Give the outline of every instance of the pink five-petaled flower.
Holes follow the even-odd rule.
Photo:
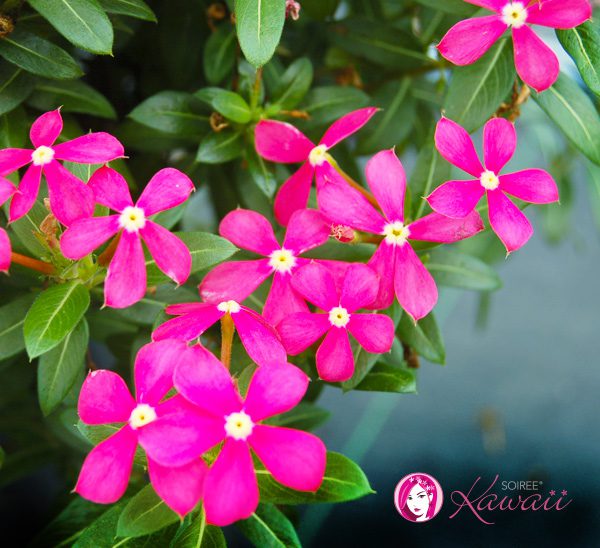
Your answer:
[[[250,448],[255,453],[275,480],[292,489],[315,492],[323,481],[326,462],[326,450],[321,440],[312,434],[298,430],[261,424],[264,419],[290,410],[300,402],[306,391],[309,380],[305,373],[291,364],[275,367],[260,367],[253,375],[245,399],[240,396],[228,371],[209,351],[199,345],[191,348],[197,355],[196,362],[180,363],[175,370],[174,383],[178,392],[198,409],[195,414],[165,415],[145,429],[142,443],[149,456],[165,466],[181,466],[199,458],[202,454],[223,441],[223,445],[206,478],[203,503],[208,523],[224,526],[238,520],[247,518],[255,511],[259,501],[259,492]]]
[[[484,228],[481,218],[475,210],[464,219],[456,220],[434,212],[409,224],[404,223],[404,200],[406,189],[406,177],[401,163],[392,149],[377,154],[367,162],[366,173],[367,181],[383,213],[379,213],[360,192],[348,186],[332,167],[325,175],[331,181],[321,190],[326,196],[322,212],[333,221],[347,225],[366,232],[384,236],[383,240],[368,264],[380,275],[380,285],[378,297],[369,308],[382,309],[391,306],[395,294],[403,309],[415,320],[421,319],[431,311],[437,301],[437,287],[432,277],[410,245],[409,240],[416,240],[440,243],[452,243],[472,236]]]
[[[242,302],[263,282],[273,273],[273,282],[263,310],[264,318],[272,325],[277,325],[282,318],[291,313],[308,310],[304,301],[293,289],[290,283],[293,272],[300,266],[307,263],[310,259],[300,258],[299,255],[326,242],[330,234],[330,227],[317,210],[299,210],[292,215],[282,246],[277,242],[271,225],[267,219],[258,213],[250,210],[239,209],[226,214],[219,227],[220,234],[239,247],[267,257],[259,260],[238,261],[226,262],[213,269],[204,279],[200,285],[200,292],[205,302],[216,303],[231,300]]]
[[[7,272],[10,266],[11,260],[11,244],[8,236],[6,232],[3,228],[0,228],[0,272]]]
[[[258,123],[255,130],[256,151],[267,160],[280,163],[303,163],[301,167],[280,187],[275,200],[274,208],[277,221],[283,225],[287,225],[293,213],[306,208],[313,179],[316,174],[317,198],[320,199],[320,191],[323,180],[321,174],[323,164],[329,164],[327,151],[363,127],[377,111],[377,108],[369,107],[350,112],[332,124],[316,146],[306,136],[290,124],[272,120],[263,120]]]
[[[166,313],[180,316],[162,323],[152,334],[153,340],[174,339],[189,341],[197,339],[211,326],[218,321],[226,314],[230,314],[241,341],[251,359],[257,364],[262,366],[287,364],[287,356],[277,333],[259,314],[247,307],[239,304],[235,301],[224,301],[218,304],[202,303],[185,303],[170,305],[166,308]]]
[[[140,300],[146,292],[146,267],[142,243],[143,239],[158,268],[178,284],[185,283],[191,271],[191,256],[189,250],[181,240],[162,226],[150,220],[149,216],[182,204],[194,189],[192,181],[183,173],[173,168],[162,169],[154,175],[134,206],[126,181],[121,174],[110,168],[104,166],[95,172],[88,183],[97,202],[119,213],[114,215],[81,219],[72,224],[61,237],[61,250],[66,257],[77,260],[89,254],[115,234],[120,233],[120,240],[109,266],[105,284],[105,305],[117,308],[124,308]]]
[[[449,30],[438,46],[440,53],[451,62],[458,65],[468,65],[479,59],[501,36],[507,29],[511,28],[514,47],[514,56],[517,72],[525,83],[540,92],[546,90],[554,84],[560,71],[559,62],[555,54],[530,28],[529,23],[559,29],[569,29],[580,25],[592,16],[592,9],[588,0],[528,0],[518,1],[496,0],[466,0],[467,2],[494,11],[495,15],[475,18],[459,22]]]
[[[287,351],[292,355],[299,354],[325,334],[324,339],[316,353],[316,364],[319,375],[323,380],[334,382],[349,380],[354,371],[354,359],[348,335],[348,330],[363,348],[372,353],[384,353],[390,351],[394,338],[394,324],[390,317],[382,314],[357,314],[356,311],[372,304],[378,295],[379,281],[378,276],[368,265],[354,264],[348,267],[340,292],[336,287],[335,281],[330,271],[317,263],[312,263],[299,269],[292,281],[294,288],[305,298],[325,313],[296,313],[283,319],[278,328]]]
[[[42,173],[46,176],[51,211],[59,221],[67,226],[77,219],[89,216],[93,213],[94,203],[92,191],[80,180],[68,171],[58,160],[63,160],[85,164],[102,164],[123,156],[124,150],[120,142],[110,134],[102,132],[90,133],[69,141],[54,145],[63,128],[62,118],[58,109],[41,115],[33,124],[30,131],[30,137],[35,149],[20,149],[12,148],[0,150],[0,176],[12,173],[27,164],[32,164],[21,179],[18,190],[13,191],[8,221],[13,222],[25,215],[31,209],[38,195]]]
[[[78,413],[83,423],[91,425],[125,423],[118,431],[96,446],[85,459],[74,491],[87,499],[97,503],[112,503],[119,499],[126,490],[138,442],[143,436],[144,430],[163,415],[183,412],[192,406],[179,395],[159,403],[173,386],[173,374],[175,366],[187,360],[196,365],[193,354],[184,342],[169,340],[146,345],[138,352],[135,363],[135,381],[137,400],[133,399],[123,379],[114,372],[107,370],[92,371],[85,380],[79,396]],[[163,466],[148,457],[148,471],[153,488],[173,510],[183,516],[192,510],[202,496],[207,467],[200,458],[179,467]]]
[[[451,120],[442,118],[438,124],[435,137],[437,149],[446,160],[478,179],[462,181],[448,181],[433,191],[426,199],[434,211],[453,218],[462,218],[471,213],[482,196],[487,193],[490,224],[505,246],[509,254],[524,245],[532,235],[533,230],[527,218],[507,197],[506,192],[524,201],[539,204],[555,202],[559,199],[557,186],[551,176],[545,171],[538,169],[532,169],[504,175],[498,175],[511,158],[516,150],[517,139],[514,125],[505,119],[497,118],[490,120],[484,128],[484,158],[485,168],[480,162],[472,141],[466,130]]]

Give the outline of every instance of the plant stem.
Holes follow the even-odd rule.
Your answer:
[[[256,70],[256,76],[255,80],[251,94],[251,102],[250,106],[253,113],[255,111],[258,105],[260,93],[262,77],[263,70],[262,66]]]
[[[235,328],[231,315],[228,313],[221,318],[221,361],[229,371],[230,368],[233,339]]]
[[[106,249],[99,255],[98,260],[98,264],[102,266],[107,266],[111,261],[116,251],[117,246],[120,240],[120,232],[110,243]]]
[[[11,262],[48,275],[54,274],[55,270],[54,266],[48,263],[35,259],[22,255],[18,253],[12,252],[11,255]]]

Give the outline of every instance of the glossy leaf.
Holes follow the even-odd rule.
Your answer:
[[[21,68],[1,60],[0,65],[0,115],[9,112],[26,100],[34,88],[35,80],[30,74]]]
[[[139,19],[156,22],[156,16],[149,6],[142,0],[99,0],[99,3],[106,12],[121,15],[123,15]]]
[[[416,393],[416,375],[415,371],[406,367],[397,367],[381,363],[377,363],[370,371],[363,380],[356,388],[356,390],[367,391],[405,393]]]
[[[454,250],[450,252],[440,249],[432,250],[430,259],[427,263],[427,267],[439,285],[454,287],[478,291],[494,291],[500,288],[502,284],[500,277],[492,267],[475,257],[460,253]]]
[[[195,513],[187,516],[174,537],[171,541],[169,548],[226,548],[226,542],[222,530],[218,527],[207,524],[205,514],[202,509],[198,514]]]
[[[258,548],[300,548],[301,544],[297,534],[292,524],[286,516],[272,504],[259,504],[257,509],[249,519],[237,521],[237,526],[252,544]]]
[[[353,87],[324,86],[312,88],[303,101],[305,111],[316,121],[322,125],[330,123],[349,112],[366,106],[369,102],[369,97],[362,91]]]
[[[245,100],[238,94],[224,89],[214,88],[205,88],[197,92],[195,96],[199,99],[205,102],[226,118],[234,122],[245,124],[249,122],[251,118],[251,111],[249,106]]]
[[[236,46],[235,33],[232,27],[226,24],[221,24],[215,32],[210,35],[205,44],[203,68],[207,80],[210,84],[215,85],[221,83],[228,75],[232,74],[235,62],[235,54]]]
[[[13,301],[0,307],[0,360],[3,360],[19,353],[25,349],[25,342],[23,332],[23,328],[25,320],[25,311],[29,309],[35,297],[32,294],[19,297]]]
[[[577,27],[567,30],[557,30],[556,33],[563,47],[575,62],[583,79],[591,91],[600,97],[600,27],[597,21],[588,21]]]
[[[205,136],[200,144],[196,157],[196,161],[200,163],[213,164],[225,163],[241,156],[243,152],[243,141],[242,134],[234,131],[224,131],[217,133],[210,133]]]
[[[279,79],[271,100],[283,109],[292,109],[300,103],[307,93],[310,88],[313,78],[313,67],[311,62],[307,57],[303,57],[292,62]]]
[[[403,315],[398,326],[397,333],[401,340],[410,346],[421,356],[427,360],[436,363],[443,364],[445,361],[445,349],[441,334],[433,313],[422,319],[415,325],[413,321],[407,313]]]

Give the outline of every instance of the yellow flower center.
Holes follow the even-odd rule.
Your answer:
[[[329,320],[332,325],[336,327],[342,328],[346,327],[350,320],[350,315],[346,309],[340,306],[331,309],[329,313]]]
[[[37,166],[41,166],[46,165],[53,161],[55,153],[53,149],[49,147],[45,146],[41,146],[32,152],[31,158],[33,165]]]
[[[518,29],[526,23],[528,15],[527,7],[521,2],[510,2],[503,7],[502,12],[502,20],[507,25]]]
[[[409,228],[399,221],[396,221],[385,226],[383,233],[386,242],[391,245],[401,245],[405,244],[410,235],[410,231]]]
[[[254,424],[250,416],[243,411],[235,412],[225,416],[225,429],[227,436],[237,440],[246,440],[251,434],[253,430]]]
[[[327,157],[327,150],[328,150],[326,145],[320,145],[312,149],[309,155],[309,162],[313,167],[322,165],[326,161]]]
[[[147,404],[138,404],[132,411],[129,419],[129,423],[132,429],[137,429],[150,423],[156,420],[157,416],[154,408]]]
[[[236,301],[230,300],[228,301],[224,301],[218,304],[217,308],[219,311],[232,314],[233,313],[238,313],[241,308],[239,304]]]
[[[119,218],[120,226],[129,232],[136,232],[144,227],[146,222],[146,218],[143,209],[133,206],[127,206],[122,212]]]
[[[283,273],[290,273],[296,265],[297,261],[295,256],[290,250],[282,249],[273,251],[270,255],[269,265],[276,271]]]
[[[482,173],[480,177],[480,182],[483,187],[487,190],[493,190],[497,189],[500,183],[499,179],[495,173],[491,171],[487,170]]]

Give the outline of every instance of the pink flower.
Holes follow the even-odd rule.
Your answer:
[[[227,262],[217,266],[204,279],[200,285],[200,292],[205,302],[216,303],[231,300],[242,302],[263,282],[273,273],[273,282],[263,312],[266,320],[272,325],[277,325],[281,319],[291,313],[308,310],[302,298],[293,290],[290,281],[296,269],[310,260],[298,256],[326,242],[330,234],[330,227],[317,210],[299,210],[292,215],[282,246],[276,239],[271,225],[267,219],[254,211],[239,209],[229,213],[221,222],[219,230],[220,234],[239,247],[264,256],[264,259]]]
[[[329,181],[323,188],[323,213],[333,221],[350,226],[362,231],[385,236],[368,264],[379,274],[381,282],[377,299],[369,308],[380,309],[389,307],[393,301],[395,292],[397,299],[407,313],[415,320],[419,320],[430,312],[437,301],[438,294],[435,282],[410,245],[410,240],[416,240],[443,243],[455,242],[472,236],[485,228],[478,213],[474,211],[464,219],[455,220],[434,212],[409,224],[405,224],[404,213],[404,200],[406,189],[406,179],[403,167],[393,150],[386,150],[375,155],[366,166],[366,179],[383,212],[379,213],[360,192],[348,186],[333,168],[327,169],[323,176]]]
[[[390,317],[382,314],[361,314],[355,312],[372,304],[378,295],[379,281],[377,274],[367,265],[355,264],[349,266],[340,292],[336,287],[335,280],[328,269],[317,263],[312,263],[299,269],[292,281],[294,288],[305,298],[325,313],[313,313],[304,312],[297,313],[284,318],[278,327],[287,352],[293,356],[302,352],[321,337],[326,336],[316,352],[316,364],[319,375],[323,380],[335,382],[348,380],[354,373],[354,359],[348,335],[348,330],[364,349],[372,353],[384,353],[390,351],[394,338],[394,324]]]
[[[322,185],[322,167],[329,164],[328,150],[357,131],[366,124],[378,109],[371,107],[354,111],[344,116],[331,125],[322,138],[318,145],[313,144],[306,136],[290,124],[273,120],[260,120],[255,129],[256,150],[262,157],[270,161],[281,163],[303,163],[301,167],[280,187],[275,200],[275,215],[278,222],[287,226],[294,211],[305,209],[307,205],[313,178],[316,173],[318,200],[320,200],[320,189]]]
[[[494,15],[469,19],[458,23],[448,31],[438,46],[440,53],[447,59],[457,65],[469,65],[478,60],[510,27],[514,46],[514,56],[517,72],[525,83],[540,92],[546,90],[554,84],[560,71],[559,62],[555,54],[531,29],[529,24],[536,24],[557,29],[569,29],[579,25],[592,17],[592,9],[588,0],[528,0],[518,1],[496,0],[466,0],[467,2],[497,12]]]
[[[218,321],[226,314],[230,314],[241,341],[251,359],[259,365],[281,365],[287,363],[287,356],[277,332],[259,314],[247,307],[230,300],[216,304],[204,303],[186,303],[170,305],[166,309],[166,313],[180,316],[164,323],[155,330],[152,335],[153,340],[176,339],[191,341],[199,338],[207,329]]]
[[[222,449],[206,477],[203,504],[208,522],[220,526],[248,517],[256,510],[259,500],[259,492],[250,448],[276,480],[289,488],[304,491],[316,491],[322,483],[326,461],[326,448],[320,439],[309,433],[292,429],[261,424],[264,419],[290,410],[300,402],[306,391],[309,379],[301,370],[290,364],[282,367],[259,367],[251,380],[245,399],[240,396],[227,369],[207,349],[197,346],[192,348],[197,357],[196,363],[182,362],[175,368],[174,383],[180,394],[199,409],[197,417],[172,415],[164,416],[144,429],[142,443],[150,457],[166,466],[183,466],[199,457],[211,448],[224,441]]]
[[[125,179],[116,171],[107,167],[96,170],[89,183],[97,202],[120,214],[101,217],[90,217],[76,221],[62,235],[60,243],[63,254],[70,259],[78,260],[90,253],[118,232],[120,239],[115,253],[110,263],[105,283],[105,305],[117,308],[127,307],[140,300],[146,292],[146,269],[142,239],[160,269],[178,284],[185,283],[191,271],[191,255],[184,243],[165,228],[149,219],[154,214],[177,206],[185,202],[194,188],[192,181],[180,171],[170,168],[162,169],[154,175],[134,205]]]
[[[141,348],[137,355],[135,365],[135,380],[137,399],[133,399],[123,379],[113,371],[101,370],[90,372],[81,389],[78,405],[78,413],[84,423],[94,425],[117,423],[125,423],[118,431],[96,446],[85,459],[74,491],[90,501],[106,504],[117,501],[127,488],[138,441],[147,427],[165,415],[171,416],[184,413],[193,407],[179,395],[160,403],[163,398],[173,386],[173,372],[176,366],[190,360],[194,367],[196,363],[194,355],[183,342],[171,340],[148,344]],[[162,465],[148,457],[148,471],[153,488],[173,510],[183,516],[194,508],[203,493],[207,467],[201,459],[192,460],[179,467]]]
[[[498,175],[515,153],[517,140],[515,129],[513,124],[502,118],[494,118],[487,123],[484,129],[484,150],[485,168],[480,162],[471,139],[466,130],[451,120],[442,118],[438,124],[435,137],[437,149],[446,160],[475,177],[475,180],[459,181],[447,181],[431,193],[426,199],[434,211],[453,218],[463,218],[471,213],[482,196],[487,194],[490,224],[505,246],[508,254],[523,246],[533,234],[533,228],[523,213],[508,198],[506,194],[512,195],[524,201],[539,204],[555,202],[559,199],[557,186],[551,176],[543,170],[532,169],[504,175]]]
[[[8,272],[10,266],[11,260],[11,244],[7,234],[4,229],[0,228],[0,272]]]
[[[13,222],[25,215],[31,209],[38,195],[42,172],[46,178],[51,208],[53,213],[60,222],[68,226],[77,219],[89,216],[93,213],[94,205],[93,194],[87,186],[59,163],[58,159],[85,164],[99,164],[111,161],[124,155],[124,148],[117,139],[108,133],[90,133],[66,142],[54,145],[63,128],[62,118],[58,109],[41,115],[33,124],[30,131],[30,137],[35,149],[18,149],[12,148],[0,150],[0,175],[9,174],[30,163],[32,164],[24,174],[19,185],[18,191],[14,192],[10,206],[9,221]]]

